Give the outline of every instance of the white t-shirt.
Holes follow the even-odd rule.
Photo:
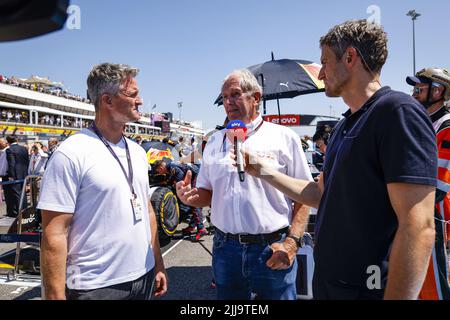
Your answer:
[[[131,203],[131,191],[119,164],[99,138],[90,129],[85,129],[63,141],[50,159],[42,181],[39,209],[70,213],[74,213],[69,229],[67,267],[67,286],[72,289],[94,289],[134,280],[142,276],[154,267],[154,257],[151,245],[151,234],[148,213],[148,196],[149,192],[148,169],[145,151],[137,144],[127,139],[134,173],[133,186],[143,208],[143,217],[141,221],[135,221]],[[128,174],[125,144],[123,138],[118,145],[110,144]]]
[[[211,216],[212,223],[222,231],[230,233],[248,233],[252,234],[271,233],[289,225],[292,219],[292,200],[266,182],[246,174],[244,182],[240,182],[237,170],[232,164],[230,156],[231,142],[224,138],[225,129],[214,134],[209,140],[204,151],[202,164],[196,183],[197,188],[212,190]],[[248,148],[253,153],[271,160],[272,165],[279,171],[297,179],[313,180],[303,151],[300,144],[300,139],[295,132],[288,128],[270,123],[265,121],[259,128],[263,118],[260,116],[247,126],[247,140],[243,143],[243,147]],[[253,130],[259,127],[257,131]]]

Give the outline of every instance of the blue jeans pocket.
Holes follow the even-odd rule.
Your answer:
[[[264,264],[270,259],[273,253],[273,252],[269,245],[268,245],[261,251],[260,258],[259,256],[260,261]]]
[[[223,236],[216,233],[213,238],[213,249],[219,249],[223,247],[225,242],[225,238]]]

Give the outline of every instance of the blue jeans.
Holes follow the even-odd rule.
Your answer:
[[[254,244],[240,244],[237,240],[226,239],[222,233],[216,232],[213,241],[213,259],[212,264],[217,293],[217,300],[250,300],[252,292],[257,294],[257,299],[270,300],[296,300],[296,285],[297,263],[296,259],[291,267],[285,270],[273,270],[266,266],[267,260],[271,257],[272,253],[268,243]]]

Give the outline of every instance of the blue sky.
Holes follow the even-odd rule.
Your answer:
[[[450,68],[450,44],[448,32],[448,13],[450,9],[450,2],[446,0],[422,1],[418,0],[377,1],[353,0],[330,1],[272,0],[132,0],[127,1],[107,0],[72,0],[71,4],[79,6],[81,13],[81,28],[73,30],[65,28],[58,32],[32,39],[15,42],[0,43],[0,75],[25,77],[32,75],[46,76],[55,81],[62,81],[71,93],[86,95],[86,76],[93,65],[106,61],[133,65],[141,69],[138,79],[147,112],[155,103],[159,112],[173,112],[175,117],[179,116],[177,102],[183,101],[182,120],[202,121],[204,129],[211,128],[222,122],[225,115],[222,107],[215,107],[213,103],[219,92],[222,80],[232,70],[249,66],[269,60],[272,50],[276,58],[304,59],[320,62],[319,38],[333,26],[349,19],[368,18],[367,8],[373,4],[380,8],[381,23],[388,34],[389,57],[382,74],[382,83],[395,89],[410,93],[410,88],[403,80],[412,73],[412,23],[406,12],[413,8],[422,14],[416,22],[416,60],[417,70],[425,66],[437,66]],[[331,99],[320,93],[281,101],[281,113],[291,113],[339,115],[347,109],[341,99]],[[276,102],[272,101],[268,103],[268,113],[276,113]],[[313,129],[295,129],[302,134]]]

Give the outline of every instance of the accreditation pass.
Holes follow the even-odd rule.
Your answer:
[[[137,197],[136,195],[133,195],[131,199],[131,202],[135,220],[137,221],[141,221],[143,216],[143,209],[142,205],[140,201]]]

